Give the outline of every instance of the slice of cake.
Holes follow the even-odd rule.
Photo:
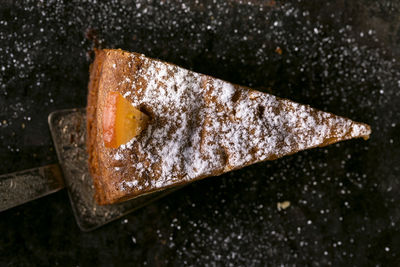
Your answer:
[[[367,139],[371,131],[368,125],[318,110],[245,87],[236,85],[205,75],[196,73],[162,61],[145,57],[144,55],[117,50],[96,50],[95,62],[91,65],[87,113],[89,168],[94,181],[97,203],[102,204],[110,204],[130,199],[140,195],[187,183],[210,176],[220,175],[229,171],[262,161],[271,160],[303,150],[353,138],[363,137]]]

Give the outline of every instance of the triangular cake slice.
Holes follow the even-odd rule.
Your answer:
[[[91,67],[87,113],[89,166],[96,190],[96,199],[99,204],[111,204],[170,187],[184,184],[210,176],[214,176],[258,162],[271,160],[303,150],[353,138],[363,137],[367,139],[371,131],[368,125],[360,123],[281,98],[245,87],[232,84],[206,75],[196,73],[162,61],[148,58],[143,55],[119,50],[97,50],[95,60]],[[148,124],[140,133],[125,143],[115,147],[107,147],[104,137],[103,121],[109,105],[109,95],[117,93],[129,103],[148,117]]]

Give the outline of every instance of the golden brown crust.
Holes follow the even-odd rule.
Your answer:
[[[125,77],[130,76],[135,72],[135,68],[130,68],[128,63],[129,59],[129,53],[119,50],[99,50],[95,49],[95,59],[90,68],[90,77],[87,110],[87,149],[89,156],[89,170],[93,179],[95,188],[95,197],[98,204],[102,205],[114,202],[110,197],[114,191],[110,185],[111,179],[107,178],[111,176],[108,166],[110,165],[106,150],[103,146],[98,144],[103,144],[101,129],[102,121],[102,113],[104,104],[103,100],[110,90],[111,92]],[[119,67],[116,71],[113,66],[117,61]]]
[[[96,146],[97,126],[97,119],[96,121],[97,113],[97,104],[99,81],[101,75],[105,54],[104,50],[95,50],[96,55],[95,60],[90,67],[90,79],[88,88],[89,90],[88,95],[87,110],[86,114],[87,118],[87,149],[89,157],[89,163],[88,161],[89,170],[93,179],[96,194],[95,195],[96,201],[99,203],[105,203],[103,191],[102,193],[103,188],[101,184],[101,179],[97,178],[101,175],[101,172],[98,159],[98,155]]]

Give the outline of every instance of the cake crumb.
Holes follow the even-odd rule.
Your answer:
[[[284,202],[279,202],[277,203],[277,207],[278,211],[284,210],[290,207],[291,204],[290,201],[282,201]]]

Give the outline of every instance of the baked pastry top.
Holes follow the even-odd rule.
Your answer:
[[[170,187],[187,183],[210,176],[214,176],[261,161],[271,160],[303,150],[357,137],[368,138],[371,131],[368,125],[360,123],[281,98],[227,82],[205,75],[193,72],[159,60],[149,58],[137,53],[106,49],[96,51],[95,62],[91,65],[87,113],[89,168],[95,185],[96,199],[99,204],[111,204]],[[106,146],[103,137],[103,116],[107,102],[107,96],[113,92],[118,92],[130,103],[149,117],[148,125],[140,134],[116,148]]]

